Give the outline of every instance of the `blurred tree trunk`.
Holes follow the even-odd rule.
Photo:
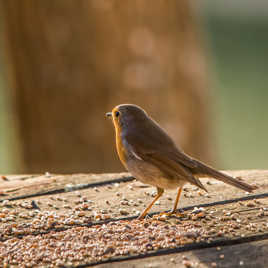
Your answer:
[[[86,1],[64,0],[15,0],[9,1],[1,0],[1,15],[4,25],[4,35],[10,70],[10,95],[18,121],[20,142],[22,147],[25,172],[40,172],[44,171],[59,172],[104,172],[122,169],[115,152],[113,127],[110,121],[105,118],[105,112],[110,111],[113,106],[122,103],[135,103],[143,107],[169,132],[185,151],[204,160],[208,160],[210,156],[210,131],[207,104],[209,103],[205,75],[205,69],[202,50],[196,32],[196,26],[187,0],[135,0],[90,0]]]

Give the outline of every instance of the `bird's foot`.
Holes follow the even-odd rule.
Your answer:
[[[137,219],[139,220],[143,220],[145,217],[145,216],[141,214]]]
[[[176,210],[171,210],[173,211],[170,211],[166,213],[165,214],[165,215],[170,216],[183,217],[184,215],[184,214]]]

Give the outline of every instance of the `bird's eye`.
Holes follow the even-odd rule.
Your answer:
[[[117,118],[120,114],[120,112],[118,111],[116,111],[115,115]]]

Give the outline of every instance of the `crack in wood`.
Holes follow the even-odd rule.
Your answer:
[[[4,200],[13,201],[25,199],[42,196],[58,194],[62,193],[71,192],[79,190],[97,187],[103,186],[116,183],[127,182],[133,181],[135,178],[131,176],[127,176],[129,177],[124,177],[116,179],[109,180],[96,182],[92,183],[78,184],[68,188],[67,187],[51,190],[43,192],[39,192],[32,194],[18,196],[10,198],[2,199],[1,198],[0,203],[4,201]]]

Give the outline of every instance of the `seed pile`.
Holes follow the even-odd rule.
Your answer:
[[[94,262],[111,258],[117,256],[136,254],[141,254],[160,249],[173,248],[197,242],[208,242],[229,237],[240,237],[246,234],[254,234],[262,232],[268,232],[267,215],[267,209],[262,202],[256,201],[253,208],[251,203],[243,202],[226,206],[225,209],[213,207],[208,209],[202,208],[195,208],[187,213],[169,217],[165,214],[156,215],[151,218],[140,221],[136,220],[128,221],[127,220],[98,224],[98,218],[92,219],[84,216],[60,214],[59,212],[40,211],[36,210],[30,211],[33,215],[32,220],[22,223],[6,222],[1,224],[0,232],[1,236],[0,249],[0,263],[4,265],[16,265],[23,264],[27,267],[44,265],[53,267],[73,265]],[[77,225],[94,220],[95,225],[89,227]],[[10,214],[11,210],[3,207],[2,212],[5,216]],[[39,234],[43,231],[49,231],[45,234]]]
[[[26,236],[21,239],[17,238],[10,239],[4,242],[0,242],[0,263],[14,265],[23,264],[27,267],[49,264],[51,266],[74,265],[89,262],[93,262],[113,257],[114,256],[144,253],[153,250],[175,247],[200,240],[204,231],[200,226],[196,228],[193,224],[185,223],[180,225],[176,224],[168,224],[153,218],[141,221],[137,220],[112,222],[105,224],[88,227],[77,227],[60,232],[53,232],[43,235],[32,235]]]

